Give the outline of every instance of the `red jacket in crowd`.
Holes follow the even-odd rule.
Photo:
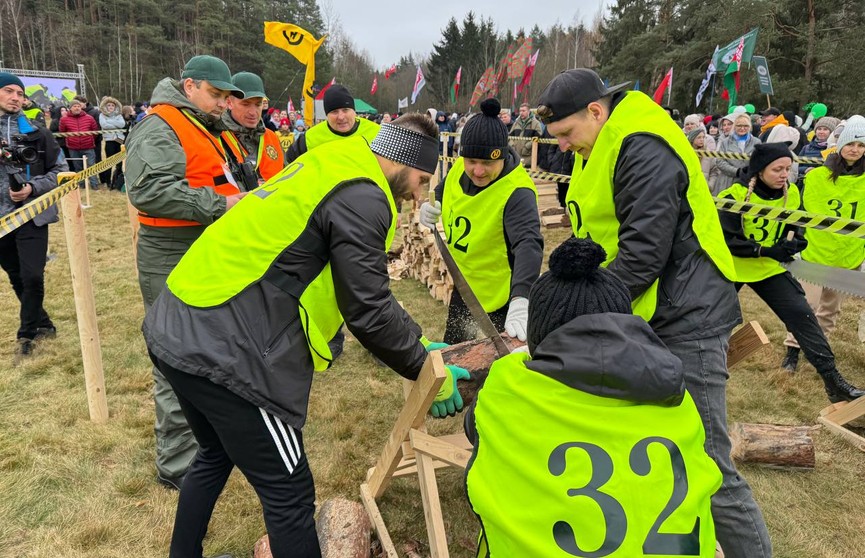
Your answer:
[[[82,110],[78,115],[74,115],[70,112],[61,118],[59,128],[59,132],[74,132],[95,131],[99,130],[99,126],[92,117]],[[66,145],[69,150],[82,150],[95,149],[95,135],[87,135],[85,136],[71,136],[66,138]]]

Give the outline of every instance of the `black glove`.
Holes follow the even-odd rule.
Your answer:
[[[781,241],[770,247],[762,247],[760,250],[759,255],[763,257],[768,257],[782,263],[787,263],[793,261],[793,256],[796,252],[791,252],[789,244],[791,244],[793,249],[795,250],[795,241]]]
[[[796,253],[803,251],[807,248],[808,244],[808,240],[803,237],[799,237],[794,239],[794,242],[796,242]]]

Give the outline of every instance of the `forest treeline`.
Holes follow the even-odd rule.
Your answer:
[[[289,54],[263,43],[263,21],[293,22],[317,36],[327,33],[329,37],[316,57],[317,84],[327,83],[332,77],[379,110],[396,111],[397,100],[410,95],[418,64],[422,66],[428,84],[411,110],[435,107],[451,111],[467,111],[473,88],[487,67],[498,67],[503,57],[530,36],[533,50],[541,49],[532,83],[516,100],[532,100],[557,72],[572,67],[593,67],[610,82],[633,81],[650,94],[670,67],[675,68],[671,104],[683,111],[695,111],[695,95],[717,44],[723,46],[756,26],[760,29],[754,53],[767,57],[775,89],[772,105],[797,110],[812,100],[826,103],[834,115],[865,111],[857,73],[859,35],[865,28],[865,0],[730,0],[714,3],[697,0],[618,0],[588,23],[556,24],[548,28],[498,29],[492,18],[470,12],[459,21],[453,17],[441,31],[440,39],[425,53],[406,52],[397,60],[373,62],[365,46],[356,44],[339,23],[350,14],[334,14],[328,4],[324,10],[315,0],[248,0],[204,2],[195,0],[0,0],[0,59],[5,67],[74,72],[77,64],[84,64],[91,96],[113,95],[127,102],[147,99],[155,83],[164,76],[177,76],[185,60],[196,54],[209,53],[222,57],[233,71],[253,71],[263,76],[271,99],[283,107],[290,95],[298,106],[304,70]],[[759,93],[754,70],[745,68],[739,100],[763,107],[767,99]],[[700,110],[722,111],[726,108],[719,97],[723,79],[717,76],[714,93],[707,92]],[[501,84],[499,95],[505,107],[514,102],[512,80]],[[459,67],[463,67],[459,96],[452,103],[449,90]],[[387,80],[383,72],[395,64],[398,71]],[[379,85],[375,95],[369,93],[374,75]]]

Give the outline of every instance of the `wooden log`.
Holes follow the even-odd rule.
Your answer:
[[[363,505],[359,503],[340,498],[325,501],[321,506],[316,524],[322,558],[369,558],[370,554],[372,528],[368,514]],[[273,558],[268,535],[264,536],[256,542],[253,549],[253,558]]]
[[[793,470],[812,470],[815,465],[815,451],[810,432],[817,427],[799,426],[790,426],[766,424],[734,423],[730,429],[730,437],[732,444],[732,456],[736,461],[756,464],[771,468]]]
[[[482,386],[489,372],[489,368],[497,357],[496,351],[492,341],[488,338],[469,341],[447,347],[442,350],[442,357],[447,364],[453,364],[466,369],[472,377],[469,381],[458,381],[458,387],[464,403],[464,409],[476,399],[477,392]],[[505,342],[511,350],[524,346],[525,343],[513,338],[503,335]]]
[[[370,557],[371,531],[371,526],[369,518],[363,506],[359,503],[340,498],[325,501],[321,507],[316,525],[323,558],[366,558]]]

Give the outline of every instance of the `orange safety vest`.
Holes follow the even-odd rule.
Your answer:
[[[186,173],[185,177],[192,188],[210,187],[219,195],[228,196],[240,193],[239,189],[227,179],[224,168],[227,160],[227,154],[217,138],[210,134],[200,122],[187,112],[168,104],[161,104],[151,108],[147,118],[158,117],[165,121],[178,137],[186,157]],[[138,219],[141,224],[156,227],[170,227],[201,226],[197,221],[156,217],[139,212]]]
[[[266,181],[281,171],[284,167],[284,154],[278,137],[272,130],[265,128],[264,134],[260,137],[256,163],[256,170],[262,179]],[[226,131],[221,135],[226,141],[236,158],[241,162],[245,160],[249,153],[232,131]]]

